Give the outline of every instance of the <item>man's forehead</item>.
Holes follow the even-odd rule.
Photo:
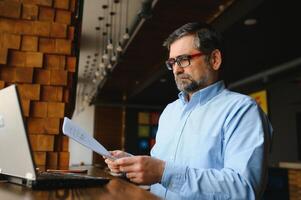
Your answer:
[[[170,47],[170,51],[169,53],[170,55],[177,54],[182,52],[183,55],[183,52],[190,53],[191,53],[191,51],[195,50],[194,39],[194,37],[190,35],[188,35],[183,37],[182,37],[173,42]]]

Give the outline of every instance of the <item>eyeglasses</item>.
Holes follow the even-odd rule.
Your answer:
[[[173,66],[176,62],[179,67],[184,67],[182,68],[189,66],[191,64],[191,60],[192,58],[204,55],[204,53],[202,52],[199,53],[190,55],[180,55],[175,58],[170,58],[165,62],[166,64],[166,68],[167,66],[168,70],[172,70],[173,68]]]

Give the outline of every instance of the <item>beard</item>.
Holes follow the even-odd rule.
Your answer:
[[[178,90],[181,91],[188,93],[192,93],[197,91],[202,88],[206,87],[208,82],[209,77],[208,74],[204,74],[200,79],[201,80],[195,80],[188,74],[180,74],[175,76],[175,80]]]

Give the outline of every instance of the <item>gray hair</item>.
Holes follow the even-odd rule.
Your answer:
[[[220,50],[221,53],[223,53],[223,43],[221,34],[216,31],[213,27],[208,24],[199,22],[191,22],[193,23],[188,23],[175,30],[172,34],[170,34],[163,44],[163,46],[167,47],[168,51],[169,50],[172,43],[181,38],[188,35],[193,35],[194,37],[194,47],[207,55],[210,55],[212,51],[216,49]]]

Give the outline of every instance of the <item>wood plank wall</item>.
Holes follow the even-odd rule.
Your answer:
[[[121,149],[122,147],[122,126],[124,126],[122,120],[122,108],[117,107],[113,107],[95,106],[94,131],[94,136],[96,140],[100,141],[100,143],[104,145],[104,147],[108,149],[109,150],[114,150]],[[96,164],[104,164],[103,159],[102,157],[95,153],[93,153],[93,163]]]
[[[75,15],[76,0],[0,0],[0,89],[13,84],[17,84],[21,99],[21,103],[35,161],[39,168],[66,168],[69,164],[68,138],[62,135],[61,131],[62,121],[72,101],[69,100],[75,74],[77,59],[74,53],[75,48],[74,44],[75,22],[76,22]]]

